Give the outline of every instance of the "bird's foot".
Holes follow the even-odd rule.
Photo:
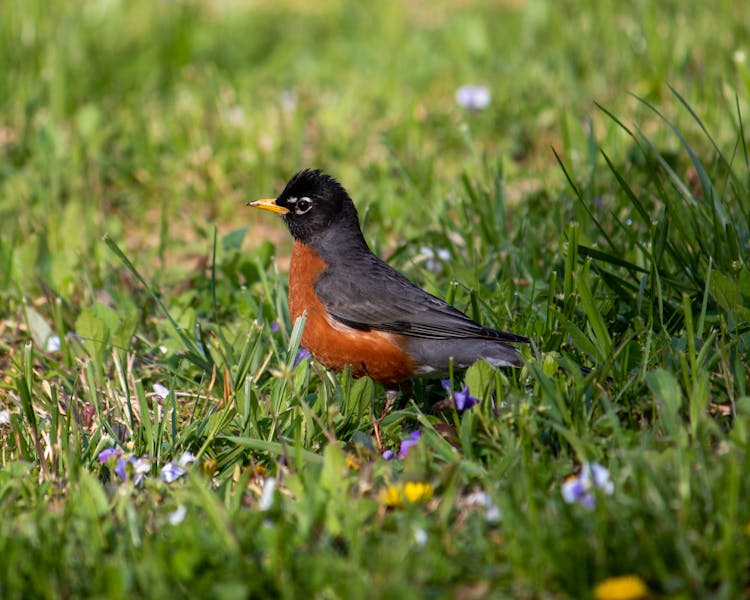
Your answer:
[[[373,431],[378,449],[378,451],[382,453],[381,423],[392,410],[395,405],[399,395],[399,390],[389,389],[386,392],[386,401],[382,412],[380,416],[377,420],[373,420]]]

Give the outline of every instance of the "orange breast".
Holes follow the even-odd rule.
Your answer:
[[[361,331],[331,320],[324,306],[314,292],[314,284],[319,275],[327,268],[327,264],[316,251],[295,241],[290,265],[288,302],[292,323],[305,312],[306,322],[302,337],[302,345],[309,350],[316,359],[328,368],[338,371],[351,364],[353,377],[368,375],[382,385],[395,385],[414,375],[415,367],[412,360],[399,346],[399,335],[377,331]]]

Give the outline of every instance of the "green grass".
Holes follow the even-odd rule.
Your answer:
[[[435,597],[588,598],[599,582],[617,575],[638,575],[656,598],[738,598],[750,587],[750,368],[750,164],[746,126],[750,103],[750,24],[740,3],[484,2],[315,3],[127,2],[11,1],[0,4],[0,492],[0,594],[3,598],[138,597]],[[382,449],[373,434],[386,394],[369,380],[328,373],[309,359],[295,365],[301,330],[287,319],[285,263],[292,245],[280,222],[245,208],[246,200],[272,195],[301,167],[322,167],[339,178],[354,197],[373,248],[416,281],[485,324],[533,338],[524,370],[500,373],[480,363],[453,378],[454,390],[466,383],[482,402],[463,414],[434,406],[447,396],[436,382],[416,381],[412,400],[381,420]],[[614,494],[598,493],[594,510],[563,501],[560,486],[582,463],[596,461],[610,469]],[[110,446],[151,462],[142,486],[121,478],[97,456]],[[466,82],[487,83],[494,95],[489,109],[471,114],[455,105],[454,91]],[[386,507],[384,492],[412,480],[434,488],[431,500],[399,508]],[[176,482],[165,483],[159,472],[188,450],[198,458]],[[380,458],[418,428],[423,436],[404,461]],[[497,521],[466,500],[483,490],[502,514]],[[449,250],[452,259],[429,271],[424,248]],[[177,525],[169,519],[180,506],[187,512]],[[275,494],[262,493],[270,478],[277,482]],[[163,400],[154,391],[154,383],[170,390]]]

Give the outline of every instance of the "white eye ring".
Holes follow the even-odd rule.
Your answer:
[[[313,204],[312,200],[308,197],[302,197],[297,200],[294,204],[294,210],[295,214],[300,215],[304,214],[312,208]]]

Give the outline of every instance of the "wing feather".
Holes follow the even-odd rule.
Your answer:
[[[337,273],[331,267],[321,275],[315,285],[315,291],[333,318],[350,327],[363,330],[378,330],[392,332],[414,337],[439,339],[462,338],[474,338],[513,342],[529,342],[527,338],[481,326],[446,302],[424,291],[386,263],[371,254],[365,264],[351,265]]]

